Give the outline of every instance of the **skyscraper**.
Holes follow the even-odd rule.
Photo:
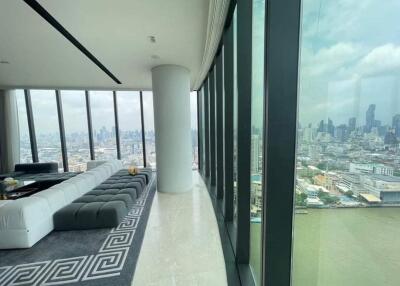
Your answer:
[[[386,134],[384,138],[384,144],[389,145],[394,145],[398,143],[398,142],[395,135],[394,130],[389,130]]]
[[[351,117],[350,119],[349,117],[348,127],[348,131],[351,132],[355,130],[356,128],[356,117]]]
[[[324,120],[321,120],[319,124],[319,126],[317,130],[317,132],[325,132],[325,127]]]
[[[400,136],[400,114],[397,114],[393,116],[392,123],[392,128],[394,129],[394,133],[397,138],[399,138]]]
[[[334,134],[335,128],[333,124],[333,121],[329,118],[328,117],[327,133],[329,133],[333,138],[334,136]]]
[[[336,127],[336,136],[340,141],[341,142],[345,142],[347,138],[348,134],[348,130],[346,125],[344,124],[342,124]]]
[[[259,173],[259,168],[260,146],[260,140],[259,135],[255,134],[254,133],[251,137],[251,171],[255,173]]]
[[[375,125],[375,111],[376,105],[374,104],[370,104],[368,109],[366,112],[366,119],[365,132],[370,133],[373,126],[374,127]]]
[[[303,139],[304,141],[309,143],[313,141],[313,133],[312,126],[310,123],[308,126],[304,128],[303,133]]]

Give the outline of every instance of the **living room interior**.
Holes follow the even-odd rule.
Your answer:
[[[73,1],[51,0],[0,0],[0,286],[66,285],[87,286],[180,286],[262,286],[399,286],[400,279],[400,120],[400,32],[397,28],[400,1],[312,0],[97,0]]]
[[[116,5],[107,1],[84,1],[73,3],[61,1],[3,1],[0,5],[0,34],[2,38],[0,50],[0,285],[166,285],[227,285],[224,257],[216,218],[207,188],[199,173],[197,92],[217,51],[230,1],[179,1],[121,1]],[[203,234],[197,228],[208,229]]]

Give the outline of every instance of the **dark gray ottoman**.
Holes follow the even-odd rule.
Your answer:
[[[132,207],[134,202],[140,197],[143,191],[150,180],[152,174],[151,170],[144,169],[139,172],[141,173],[131,176],[127,170],[121,170],[110,177],[101,184],[81,197],[77,199],[70,204],[61,209],[54,214],[54,225],[56,230],[76,230],[98,228],[109,228],[117,226],[127,214]]]
[[[77,230],[99,228],[107,228],[116,227],[128,213],[128,209],[126,207],[126,203],[122,200],[114,200],[116,201],[100,202],[102,201],[84,203],[86,202],[81,202],[71,203],[54,214],[54,224],[55,230]]]

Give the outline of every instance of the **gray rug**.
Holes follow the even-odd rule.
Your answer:
[[[74,285],[78,286],[91,285],[116,285],[120,286],[131,285],[144,235],[153,199],[156,189],[156,176],[154,175],[140,198],[118,227],[111,229],[102,229],[78,231],[54,231],[44,238],[30,249],[12,250],[0,250],[0,286],[11,285]]]

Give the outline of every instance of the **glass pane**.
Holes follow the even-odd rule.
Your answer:
[[[400,110],[400,32],[398,28],[400,1],[361,1],[351,0],[343,1],[303,0],[299,95],[299,118],[296,187],[295,193],[296,203],[294,233],[293,286],[374,286],[378,285],[397,286],[400,282],[400,174],[399,170]]]
[[[88,130],[87,115],[86,106],[85,91],[80,91],[64,90],[60,91],[61,95],[63,109],[64,123],[68,159],[69,171],[73,172],[86,171],[86,164],[90,159],[89,135]]]
[[[261,285],[261,238],[262,199],[263,197],[262,186],[263,164],[263,131],[264,81],[264,30],[265,0],[253,0],[252,53],[252,99],[251,123],[252,127],[251,134],[251,203],[250,244],[250,265],[257,285]]]
[[[61,148],[59,129],[55,90],[31,90],[32,111],[33,113],[39,160],[41,162],[57,162],[59,167],[59,171],[63,173],[63,168]]]
[[[201,115],[201,145],[202,143],[201,154],[202,162],[203,174],[205,174],[206,157],[205,148],[206,137],[205,132],[205,100],[204,85],[203,88],[201,90],[201,104],[202,110]]]
[[[16,90],[16,94],[18,113],[19,130],[20,136],[20,163],[32,163],[32,155],[30,143],[29,128],[28,126],[27,115],[25,99],[24,90]]]
[[[238,116],[238,100],[237,77],[237,9],[236,7],[233,15],[234,39],[234,45],[233,49],[234,53],[234,59],[233,63],[234,69],[234,92],[233,94],[234,98],[233,103],[234,107],[233,114],[233,132],[234,132],[233,136],[234,140],[233,145],[233,167],[234,189],[234,223],[237,224],[237,181],[238,177],[237,170],[237,142],[238,136],[237,138]]]
[[[113,97],[113,91],[90,91],[91,112],[92,118],[93,131],[93,135],[95,154],[95,160],[106,160],[117,159],[116,142],[115,125],[115,121]]]
[[[125,167],[132,165],[143,167],[143,154],[142,141],[141,124],[140,101],[140,94],[136,91],[121,91],[117,92],[118,112],[119,120],[121,155],[122,161]]]
[[[144,123],[145,134],[146,154],[147,166],[155,170],[156,166],[156,154],[155,143],[154,120],[153,97],[153,93],[149,91],[145,91],[143,94],[143,101]]]
[[[191,127],[192,147],[192,159],[193,157],[192,164],[192,169],[197,171],[198,167],[198,141],[197,120],[197,92],[191,92],[190,95],[190,99],[191,119]]]

